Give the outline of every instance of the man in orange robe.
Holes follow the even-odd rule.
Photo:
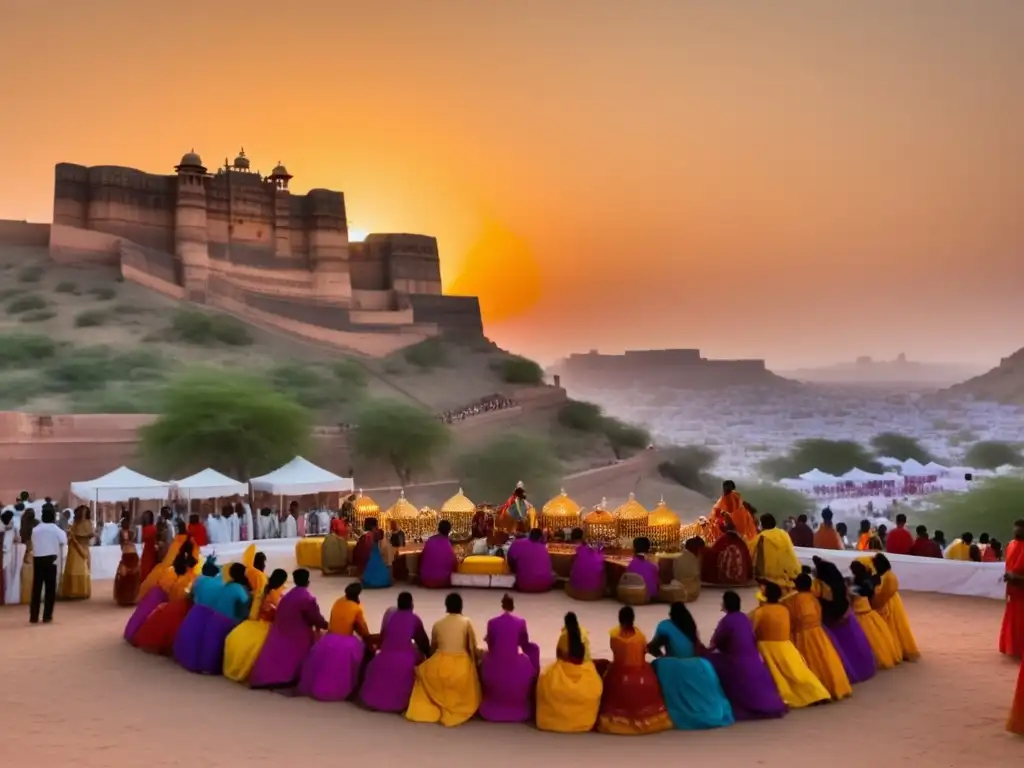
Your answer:
[[[999,641],[1000,653],[1019,658],[1024,654],[1024,519],[1019,519],[1014,523],[1013,540],[1007,545],[1005,560],[1006,603]]]
[[[722,495],[714,506],[710,518],[713,529],[717,532],[724,532],[729,526],[747,542],[753,541],[758,535],[757,524],[748,506],[742,500],[733,481],[727,479],[723,484],[723,490]]]
[[[818,549],[841,550],[845,549],[841,538],[839,534],[833,526],[833,513],[830,508],[825,508],[821,513],[822,521],[814,536],[813,546]]]
[[[859,551],[868,551],[870,548],[869,544],[872,537],[871,524],[869,520],[861,520],[856,549]]]

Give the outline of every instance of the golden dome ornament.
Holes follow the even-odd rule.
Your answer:
[[[648,531],[647,535],[650,540],[655,551],[679,552],[681,542],[681,519],[666,504],[663,497],[651,512],[647,520]]]
[[[637,501],[634,494],[630,493],[626,502],[613,513],[618,520],[619,526],[619,536],[630,540],[640,537],[648,537],[648,520],[649,514],[647,509]]]
[[[541,526],[551,531],[555,531],[579,527],[581,523],[581,507],[567,495],[563,488],[559,494],[550,500],[543,506],[541,516]]]
[[[384,523],[381,508],[371,497],[364,495],[360,488],[356,499],[352,504],[353,516],[353,520],[357,536],[365,530],[365,521],[369,518],[373,518],[377,520],[379,526],[383,527]]]
[[[470,538],[472,530],[472,521],[476,511],[476,505],[464,495],[461,486],[457,493],[443,503],[439,513],[439,519],[450,521],[452,528],[452,537],[457,540]]]
[[[419,515],[419,513],[415,506],[407,500],[402,489],[398,500],[385,512],[385,518],[389,523],[395,522],[399,530],[403,531],[408,536],[413,535],[412,530]]]
[[[437,532],[437,528],[439,523],[439,516],[436,511],[429,507],[423,507],[419,511],[415,520],[411,525],[411,530],[405,532],[410,536],[421,541],[425,540]]]
[[[584,540],[589,544],[615,545],[619,537],[619,522],[615,515],[607,511],[607,500],[603,497],[601,503],[595,507],[581,519],[584,532]]]

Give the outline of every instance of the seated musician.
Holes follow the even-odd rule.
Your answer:
[[[701,579],[704,583],[723,586],[740,586],[748,584],[753,580],[753,562],[748,545],[734,528],[731,519],[724,518],[721,534],[711,547],[705,547],[699,555],[701,563]]]

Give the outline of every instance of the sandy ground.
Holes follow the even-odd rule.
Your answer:
[[[697,765],[794,766],[794,760],[826,761],[830,768],[863,767],[865,759],[890,765],[1008,766],[1024,760],[1024,742],[1003,731],[1018,668],[994,650],[1003,606],[995,601],[920,594],[903,595],[923,653],[923,661],[899,667],[857,687],[851,700],[793,713],[781,721],[750,723],[710,732],[673,732],[637,738],[543,733],[529,727],[472,722],[457,729],[411,724],[396,716],[364,711],[351,704],[328,704],[249,690],[221,679],[190,675],[172,663],[129,649],[120,636],[130,612],[112,604],[110,582],[97,582],[91,602],[58,605],[53,625],[28,625],[26,608],[0,608],[0,706],[7,735],[0,742],[0,765],[14,758],[40,766],[88,765],[108,768],[229,766],[365,764],[422,766],[468,764],[503,766],[553,765],[571,759],[573,765],[621,765],[628,761]],[[563,612],[574,609],[594,638],[595,655],[607,654],[606,630],[615,622],[615,603],[576,603],[557,592],[515,599],[546,659],[552,658]],[[485,621],[498,612],[501,592],[465,590],[466,610],[482,634]],[[707,590],[692,607],[703,637],[710,637],[719,613],[719,593]],[[428,626],[443,614],[443,594],[415,589],[416,608]],[[313,588],[326,614],[347,581],[315,575]],[[372,625],[400,590],[363,594]],[[665,614],[665,606],[649,606],[639,610],[639,625],[648,632]]]

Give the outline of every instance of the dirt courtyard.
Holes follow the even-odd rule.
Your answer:
[[[908,593],[903,596],[924,657],[919,663],[903,665],[856,687],[851,700],[790,714],[781,721],[745,723],[711,732],[672,732],[635,738],[542,733],[528,726],[489,724],[478,720],[456,729],[411,724],[396,716],[364,711],[351,704],[327,704],[250,690],[222,679],[193,676],[168,661],[130,649],[120,636],[130,611],[113,605],[110,582],[95,582],[92,601],[58,604],[53,625],[28,625],[26,607],[0,607],[0,707],[7,731],[0,747],[0,765],[15,759],[42,767],[80,765],[108,768],[321,765],[489,766],[600,765],[644,764],[773,767],[824,761],[830,768],[863,767],[865,760],[891,765],[954,766],[1010,766],[1024,760],[1024,741],[1003,731],[1018,667],[995,651],[1003,606],[997,601]],[[616,622],[615,602],[579,603],[555,592],[537,596],[516,596],[517,605],[546,661],[552,658],[563,613],[574,609],[591,635],[595,655],[608,655],[607,630]],[[465,590],[466,612],[482,635],[486,620],[499,612],[500,591]],[[692,608],[704,638],[709,638],[719,614],[719,592],[706,590]],[[416,589],[416,609],[428,626],[443,614],[443,594]],[[326,615],[347,580],[324,578],[315,573],[312,587]],[[363,594],[372,628],[401,589]],[[647,634],[666,613],[666,606],[649,606],[638,610],[638,624]]]

